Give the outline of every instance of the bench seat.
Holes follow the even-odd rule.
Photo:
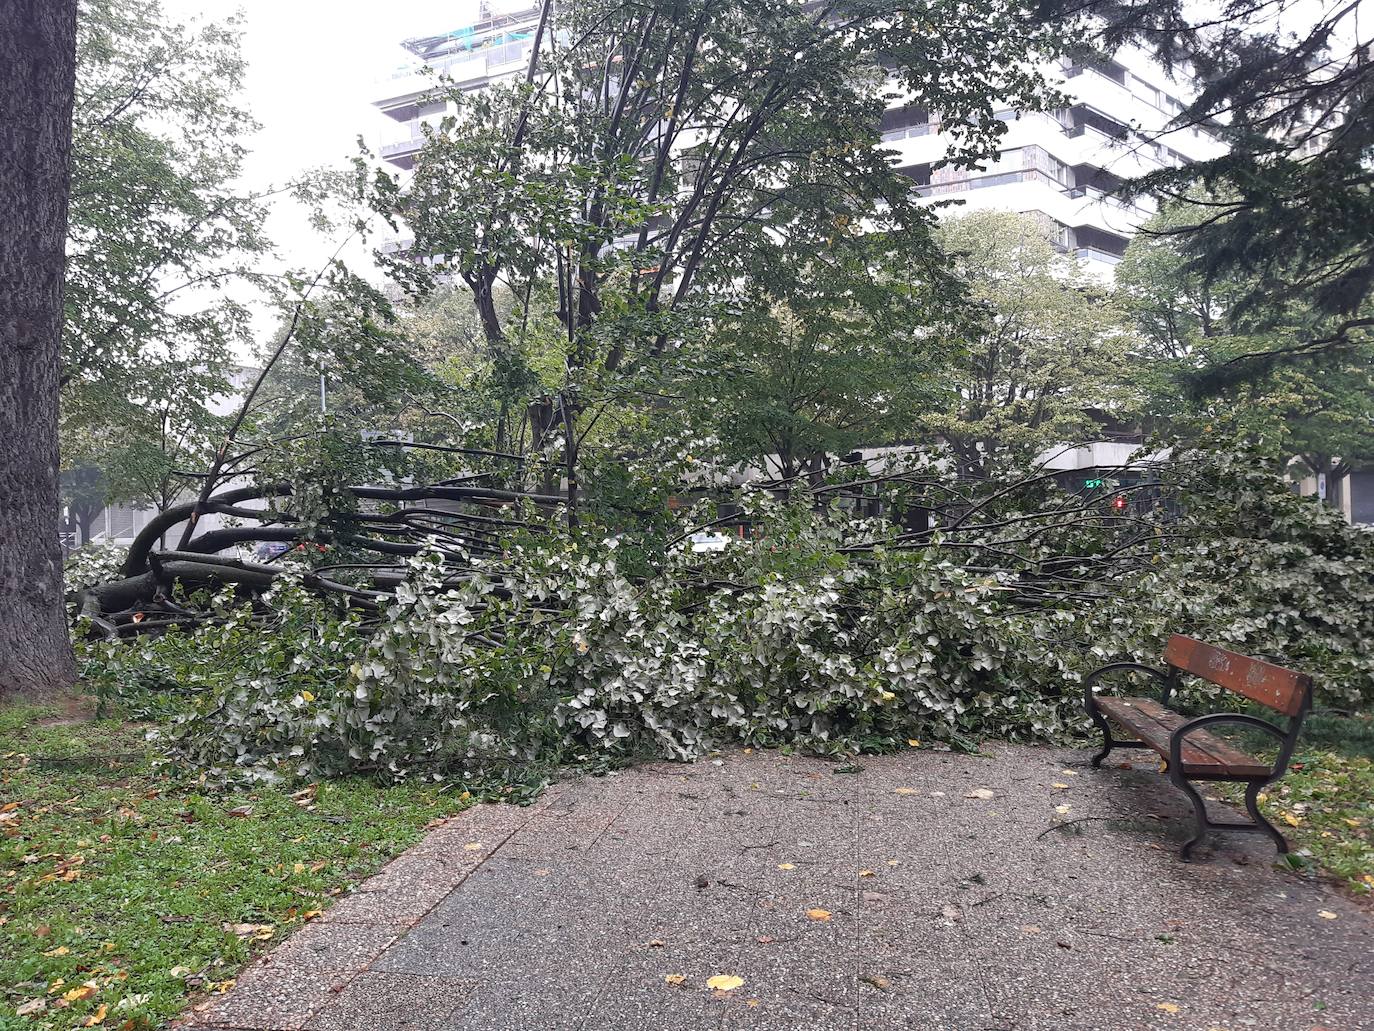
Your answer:
[[[1273,772],[1273,764],[1251,756],[1209,733],[1199,730],[1186,736],[1182,750],[1184,776],[1199,780],[1262,777]],[[1115,723],[1128,730],[1162,756],[1168,758],[1172,734],[1189,719],[1161,705],[1153,699],[1140,697],[1101,697],[1096,701],[1100,711]]]

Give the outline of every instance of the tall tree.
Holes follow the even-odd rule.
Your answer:
[[[155,0],[79,0],[77,93],[73,117],[72,196],[62,369],[64,428],[103,427],[117,422],[131,399],[150,396],[174,368],[223,369],[234,341],[247,341],[248,315],[232,287],[260,277],[255,264],[270,248],[261,228],[267,212],[264,197],[245,194],[238,183],[248,137],[258,126],[238,99],[244,73],[237,20],[186,26],[170,18]]]
[[[1111,302],[1106,290],[1088,278],[1072,258],[1056,253],[1036,217],[997,211],[979,211],[949,221],[941,228],[940,237],[982,311],[971,329],[959,327],[953,344],[958,357],[947,367],[950,403],[921,420],[925,431],[943,438],[952,448],[965,472],[987,476],[1008,464],[1029,461],[1042,449],[1091,437],[1101,414],[1120,415],[1126,399],[1121,370],[1128,342],[1123,312]]]
[[[948,359],[932,329],[951,315],[957,295],[938,291],[920,269],[933,258],[928,238],[909,239],[868,232],[861,226],[838,228],[809,247],[761,244],[739,291],[716,310],[702,358],[691,366],[683,389],[700,429],[719,442],[725,458],[772,468],[789,478],[804,471],[817,474],[858,446],[880,446],[911,439],[915,422],[935,401],[939,371]]]
[[[1170,230],[1192,222],[1200,205],[1190,200],[1166,204],[1129,248],[1117,271],[1117,282],[1139,329],[1131,376],[1142,389],[1144,413],[1155,428],[1192,439],[1221,429],[1267,440],[1274,448],[1299,459],[1312,473],[1325,473],[1334,491],[1354,465],[1374,457],[1374,342],[1352,337],[1341,347],[1310,350],[1299,364],[1291,359],[1307,341],[1337,336],[1345,318],[1322,311],[1307,298],[1279,292],[1263,300],[1255,299],[1262,277],[1240,270],[1211,275],[1188,265],[1186,237]],[[1374,304],[1357,310],[1362,317],[1374,314]]]
[[[59,361],[70,168],[76,15],[76,0],[11,0],[0,8],[0,182],[0,348],[0,698],[16,693],[49,694],[73,683],[75,674],[63,599],[62,560],[58,532],[59,463],[57,434]]]
[[[1360,346],[1374,335],[1374,317],[1364,308],[1374,291],[1374,180],[1369,159],[1374,150],[1374,27],[1361,0],[1295,5],[1286,0],[1222,0],[1212,5],[1179,0],[1042,0],[1042,8],[1050,19],[1089,20],[1101,49],[1109,52],[1131,40],[1152,51],[1180,78],[1199,87],[1195,97],[1166,128],[1201,127],[1226,143],[1227,152],[1212,160],[1159,170],[1126,185],[1126,192],[1153,192],[1172,199],[1209,194],[1190,210],[1191,218],[1166,230],[1179,238],[1187,267],[1209,280],[1242,274],[1246,287],[1242,302],[1271,312],[1273,299],[1295,300],[1332,319],[1320,332],[1291,340],[1275,359],[1290,362],[1314,353]],[[1273,362],[1256,364],[1238,353],[1224,371],[1233,378],[1264,373]]]
[[[716,289],[734,284],[759,243],[843,222],[928,238],[932,219],[915,201],[912,183],[878,146],[881,115],[894,100],[941,112],[955,133],[953,160],[971,163],[994,152],[1005,125],[993,117],[1000,106],[1044,110],[1057,102],[1032,68],[1058,45],[1056,33],[1034,24],[1032,4],[1018,0],[836,0],[812,6],[785,0],[657,0],[633,6],[610,0],[544,5],[526,75],[517,83],[471,93],[454,86],[445,93],[455,112],[432,133],[407,184],[382,174],[371,183],[375,210],[406,222],[417,252],[442,259],[422,265],[404,254],[391,263],[396,277],[423,291],[439,276],[456,276],[469,287],[491,350],[518,349],[531,312],[519,302],[504,319],[494,301],[502,285],[517,299],[556,295],[555,317],[564,339],[564,382],[553,398],[523,406],[527,438],[537,450],[559,441],[572,519],[577,509],[579,452],[589,422],[600,418],[602,396],[669,359]]]

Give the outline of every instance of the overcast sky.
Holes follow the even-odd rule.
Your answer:
[[[221,20],[240,10],[245,18],[243,50],[248,67],[244,100],[263,127],[253,142],[245,176],[249,188],[258,189],[287,179],[302,170],[322,165],[343,165],[355,155],[358,134],[376,151],[383,118],[370,104],[386,91],[381,82],[410,56],[399,45],[406,38],[440,33],[475,21],[478,0],[161,0],[167,14],[178,21]],[[288,204],[279,206],[268,227],[286,265],[316,267],[326,260],[340,241],[323,238],[308,225],[301,211]],[[349,253],[350,264],[366,257],[359,248]]]

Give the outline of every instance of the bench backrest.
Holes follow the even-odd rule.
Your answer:
[[[1293,717],[1299,715],[1309,703],[1312,681],[1307,675],[1233,652],[1181,635],[1171,635],[1164,654],[1164,660],[1168,665],[1240,694],[1258,703]]]

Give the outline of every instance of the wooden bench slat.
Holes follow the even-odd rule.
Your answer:
[[[1184,740],[1185,750],[1190,745],[1207,754],[1224,768],[1228,774],[1247,776],[1267,774],[1272,771],[1272,764],[1252,756],[1205,730],[1190,733]],[[1187,722],[1189,718],[1164,707],[1153,699],[1145,698],[1137,700],[1138,707],[1147,712],[1165,728],[1171,737],[1174,731]],[[1185,757],[1185,772],[1188,763]]]
[[[1291,717],[1300,712],[1311,686],[1311,678],[1304,674],[1220,648],[1192,638],[1177,634],[1171,636],[1164,653],[1164,659],[1167,664],[1242,695],[1252,700]]]
[[[1272,772],[1272,765],[1247,754],[1205,731],[1197,731],[1185,737],[1181,754],[1184,776],[1264,776]],[[1169,754],[1170,737],[1177,728],[1187,722],[1189,718],[1165,708],[1151,698],[1100,697],[1097,701],[1100,710],[1110,719],[1133,732],[1144,742],[1165,757]]]

